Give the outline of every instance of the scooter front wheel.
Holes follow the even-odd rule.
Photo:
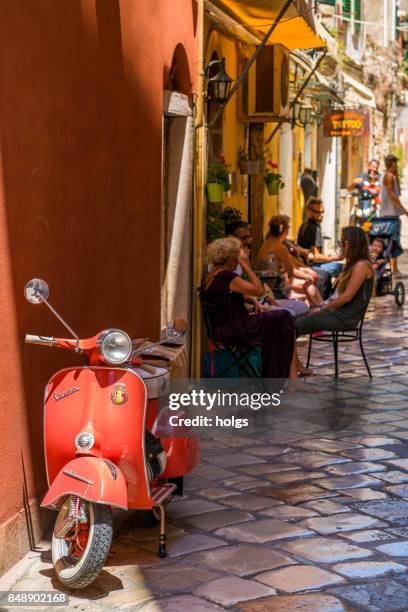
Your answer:
[[[74,496],[69,496],[65,501],[58,515],[54,530],[52,541],[52,556],[53,564],[59,580],[67,587],[74,589],[82,589],[94,582],[104,565],[110,549],[113,533],[111,508],[105,505],[92,503]]]

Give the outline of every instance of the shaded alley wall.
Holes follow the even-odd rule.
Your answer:
[[[0,572],[27,551],[31,539],[37,540],[42,530],[36,502],[46,488],[42,442],[42,396],[45,383],[52,372],[71,363],[81,363],[81,357],[41,347],[24,345],[25,332],[66,336],[62,327],[44,307],[27,304],[23,296],[24,284],[32,277],[43,277],[50,283],[51,301],[80,336],[88,337],[107,327],[121,327],[132,336],[158,337],[160,318],[160,259],[162,104],[175,49],[180,62],[190,60],[181,73],[175,63],[172,74],[178,88],[190,95],[194,90],[196,1],[192,0],[121,0],[4,0],[0,2],[0,79],[2,94],[0,101],[0,274],[2,279],[0,313],[1,338],[0,343],[0,436],[3,464],[0,486]]]

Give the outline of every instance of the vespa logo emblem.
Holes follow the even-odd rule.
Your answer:
[[[113,404],[117,405],[121,405],[127,402],[128,400],[128,393],[125,384],[121,383],[119,383],[115,385],[114,389],[111,394],[111,400]]]
[[[55,401],[58,401],[80,390],[80,388],[76,387],[71,387],[66,391],[59,393],[54,392],[54,397]]]

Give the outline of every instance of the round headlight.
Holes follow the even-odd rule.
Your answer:
[[[88,450],[92,448],[94,444],[94,438],[92,434],[88,432],[80,432],[82,433],[78,434],[75,440],[75,445],[78,450]]]
[[[123,331],[115,329],[108,329],[101,333],[97,341],[99,347],[99,351],[103,359],[107,362],[113,364],[120,364],[127,361],[129,359],[132,349],[132,343],[130,337]]]

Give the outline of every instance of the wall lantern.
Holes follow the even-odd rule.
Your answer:
[[[213,89],[213,94],[211,97],[222,106],[227,100],[233,81],[226,72],[225,67],[225,58],[218,60],[214,60],[209,63],[205,69],[205,76],[207,83],[207,94],[210,84]],[[217,65],[220,66],[218,73],[213,77],[209,77],[210,69]]]
[[[299,120],[301,124],[305,125],[311,123],[313,108],[310,103],[308,103],[301,107],[299,114]]]

